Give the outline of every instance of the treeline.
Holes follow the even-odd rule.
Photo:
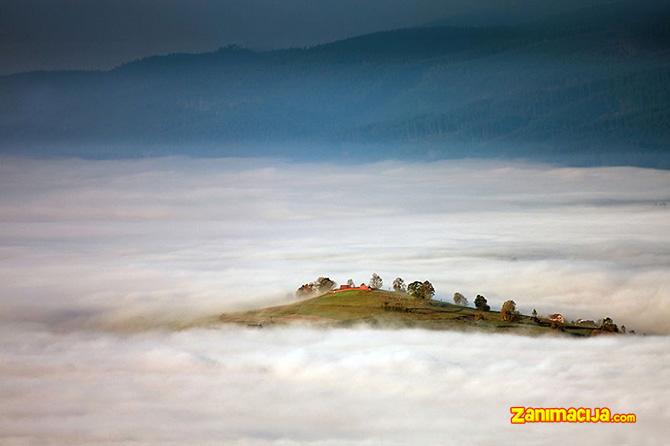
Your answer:
[[[593,80],[585,79],[559,82],[551,89],[530,90],[520,94],[515,90],[495,96],[489,96],[458,104],[449,111],[436,111],[401,119],[371,123],[350,131],[350,140],[364,140],[378,142],[410,142],[446,139],[470,143],[485,143],[493,139],[498,143],[557,141],[570,141],[579,144],[571,149],[596,147],[605,143],[623,146],[627,144],[660,146],[670,138],[670,69],[665,69],[623,74],[612,78]]]
[[[275,149],[283,156],[339,157],[345,151],[350,157],[415,156],[432,152],[441,157],[509,155],[543,159],[559,154],[572,159],[575,153],[591,153],[594,164],[603,161],[614,147],[631,154],[630,164],[641,163],[645,153],[657,161],[666,156],[670,130],[670,70],[665,57],[670,48],[668,36],[652,41],[643,37],[659,20],[657,15],[648,17],[650,25],[624,31],[625,15],[586,35],[568,29],[548,35],[527,29],[468,28],[432,27],[372,34],[316,47],[260,52],[231,47],[207,54],[152,57],[105,72],[46,72],[0,77],[0,150],[35,150],[50,154],[97,155],[89,151],[104,150],[124,156],[123,147],[146,147],[150,154],[178,153],[264,156]],[[621,54],[610,54],[611,48],[627,47]]]
[[[604,317],[597,321],[580,319],[568,322],[562,314],[558,313],[542,316],[533,308],[531,316],[524,316],[517,309],[517,303],[510,299],[503,302],[499,311],[502,321],[513,323],[529,317],[534,323],[561,330],[567,327],[590,328],[601,332],[616,333],[628,333],[635,334],[634,330],[628,331],[624,324],[619,327],[610,317]],[[401,295],[423,300],[439,305],[444,303],[434,300],[436,292],[432,283],[427,280],[416,280],[407,284],[403,278],[397,276],[392,282],[390,290]],[[336,289],[338,284],[328,277],[322,276],[311,282],[301,285],[296,291],[296,296],[303,298],[326,294]],[[493,311],[485,296],[477,294],[473,301],[474,308],[477,310],[476,319],[485,319],[487,312]],[[367,288],[372,291],[383,289],[384,281],[377,273],[373,273],[367,284]],[[411,311],[399,301],[390,302],[385,300],[383,309],[397,311]],[[452,301],[455,305],[466,307],[470,306],[469,300],[461,292],[454,292]],[[352,279],[348,279],[345,290],[349,288],[358,289]]]

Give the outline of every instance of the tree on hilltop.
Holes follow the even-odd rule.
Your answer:
[[[477,295],[474,301],[475,306],[478,310],[483,311],[490,311],[490,307],[487,303],[487,299],[485,297],[481,295]]]
[[[512,300],[508,300],[503,303],[501,310],[501,316],[504,321],[512,321],[516,320],[518,316],[518,312],[516,310],[516,303]]]
[[[334,281],[327,277],[318,277],[315,281],[305,284],[304,284],[297,289],[296,294],[299,297],[307,297],[313,295],[326,293],[332,290],[337,285]]]
[[[435,290],[433,286],[430,282],[426,280],[426,281],[423,282],[422,286],[422,290],[423,298],[429,300],[433,298],[435,294]]]
[[[399,277],[397,277],[393,282],[392,286],[393,286],[394,291],[399,292],[405,292],[406,288],[405,283],[403,279]]]
[[[296,296],[299,297],[307,297],[312,295],[316,293],[313,283],[307,283],[309,284],[304,284],[299,287],[296,292]]]
[[[407,293],[416,298],[429,300],[433,298],[435,293],[433,285],[427,280],[423,282],[417,281],[413,282],[407,286]]]
[[[607,317],[603,318],[599,325],[601,330],[609,332],[619,332],[619,330],[617,326],[614,322],[610,317]]]
[[[332,290],[336,285],[335,281],[334,281],[327,277],[319,277],[315,282],[315,287],[319,293],[324,293]]]
[[[464,306],[468,306],[468,301],[466,297],[462,294],[458,292],[456,292],[455,294],[454,292],[453,300],[456,305]]]
[[[407,293],[412,296],[418,298],[419,296],[420,291],[419,291],[422,284],[420,281],[415,281],[407,285]]]
[[[369,287],[373,289],[381,289],[383,282],[381,278],[377,273],[373,273],[369,282]]]

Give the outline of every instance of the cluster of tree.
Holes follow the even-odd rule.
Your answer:
[[[584,321],[572,322],[572,324],[579,325],[584,325],[584,322],[590,322],[593,328],[601,331],[615,333],[628,333],[625,326],[618,327],[610,317],[605,317],[596,323],[592,321]],[[521,315],[516,307],[516,303],[512,300],[508,300],[503,303],[500,312],[503,321],[512,322],[520,319]],[[490,311],[491,309],[485,297],[481,295],[477,295],[474,301],[475,309],[482,311]],[[464,306],[468,306],[468,300],[463,294],[456,292],[453,296],[453,302],[457,305]],[[531,315],[532,320],[538,324],[543,322],[546,324],[549,319],[540,317],[536,309],[533,309]],[[554,315],[560,317],[555,320],[551,320],[551,326],[554,328],[562,328],[564,325],[561,315]],[[630,333],[636,333],[632,329]]]
[[[619,331],[618,326],[612,321],[614,320],[609,317],[605,317],[600,321],[599,328],[604,331],[609,332],[618,333]]]
[[[500,311],[502,319],[505,321],[514,321],[519,319],[520,313],[516,308],[516,303],[512,300],[508,300],[503,303]],[[474,301],[475,308],[481,311],[490,311],[491,309],[485,297],[481,295],[477,295]],[[453,300],[456,305],[468,306],[468,299],[462,294],[458,292],[454,293]],[[537,318],[537,312],[533,309],[533,316]]]
[[[416,298],[429,300],[433,298],[435,294],[435,290],[432,284],[428,280],[422,281],[415,281],[406,286],[404,279],[398,277],[394,279],[392,284],[393,290],[397,292],[406,293]]]
[[[315,281],[305,284],[304,284],[297,289],[296,294],[299,297],[307,297],[309,296],[323,294],[328,292],[335,288],[336,282],[327,277],[318,277]]]
[[[474,301],[475,308],[481,311],[490,311],[491,309],[487,302],[487,299],[483,296],[478,294]],[[455,292],[453,298],[453,300],[456,305],[464,306],[468,306],[469,302],[467,298],[459,292]],[[514,301],[507,301],[510,302]]]
[[[435,292],[433,285],[428,280],[422,281],[415,281],[407,285],[401,277],[396,277],[392,284],[393,290],[397,292],[406,293],[415,298],[429,300],[433,299]],[[307,297],[324,294],[332,290],[338,285],[328,277],[319,277],[314,281],[300,286],[295,293],[299,297]],[[520,319],[520,313],[516,308],[516,303],[512,300],[508,300],[503,303],[500,312],[502,320],[510,322]],[[618,333],[627,333],[626,329],[623,325],[619,328],[610,317],[605,317],[598,322],[597,329],[605,332]],[[477,310],[484,312],[492,311],[486,298],[478,293],[474,300],[474,305]],[[371,289],[381,289],[383,285],[383,280],[377,273],[373,273],[368,284]],[[468,299],[459,292],[453,294],[453,300],[456,305],[468,306]],[[385,309],[400,311],[403,306],[395,307],[385,301]],[[532,314],[532,320],[537,323],[541,323],[541,319],[534,308]],[[350,287],[355,287],[354,281],[350,278],[347,283]],[[559,324],[551,324],[557,328],[562,327],[563,321]],[[630,333],[636,333],[632,329]]]
[[[415,281],[411,283],[407,286],[407,293],[412,296],[416,298],[422,299],[429,300],[433,298],[435,294],[435,290],[432,284],[427,280],[423,281],[425,282]]]

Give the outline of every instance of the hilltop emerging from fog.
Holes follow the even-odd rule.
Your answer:
[[[550,318],[522,315],[517,312],[508,315],[504,312],[485,310],[428,299],[416,298],[404,292],[396,292],[369,289],[365,290],[355,289],[328,293],[291,304],[238,313],[223,314],[219,316],[219,322],[241,324],[253,327],[261,327],[301,323],[313,324],[328,327],[343,327],[363,325],[387,328],[415,328],[480,331],[495,333],[512,333],[528,335],[557,334],[564,334],[583,337],[619,332],[618,326],[597,324],[591,322],[581,323],[571,323]]]

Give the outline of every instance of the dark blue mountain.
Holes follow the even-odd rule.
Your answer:
[[[206,156],[280,156],[299,159],[344,159],[485,157],[522,158],[576,164],[628,164],[670,167],[670,8],[613,4],[605,8],[588,8],[530,23],[507,26],[454,27],[440,24],[371,34],[313,47],[259,52],[232,46],[210,53],[157,56],[135,61],[110,71],[38,72],[0,77],[0,152],[7,154],[100,157],[120,157],[175,154]]]

